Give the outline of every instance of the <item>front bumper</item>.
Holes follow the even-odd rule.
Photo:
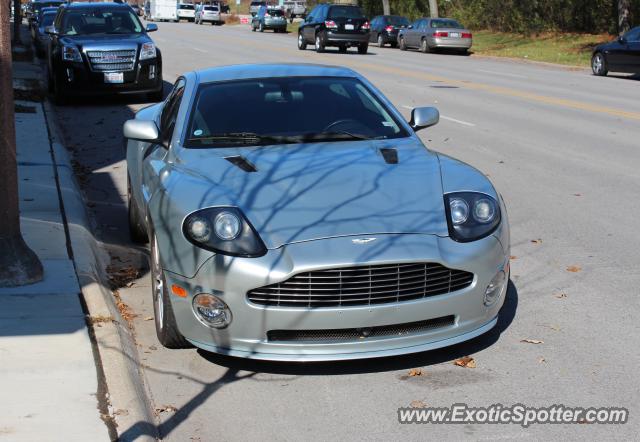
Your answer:
[[[351,45],[357,45],[369,42],[369,32],[363,33],[359,32],[345,33],[333,31],[328,30],[325,34],[325,46],[335,46],[344,44]]]
[[[175,284],[185,288],[189,295],[185,298],[170,296],[179,331],[195,346],[212,352],[255,359],[299,361],[353,359],[397,355],[428,350],[450,345],[478,336],[493,327],[504,298],[507,282],[501,289],[500,297],[490,306],[484,306],[484,292],[491,279],[501,270],[508,270],[508,252],[494,235],[472,243],[457,243],[450,239],[429,235],[376,235],[375,247],[354,244],[351,237],[335,238],[292,244],[270,251],[262,258],[236,258],[219,255],[213,257],[201,267],[194,278],[187,278],[165,271],[168,286]],[[467,270],[475,275],[470,287],[450,293],[405,302],[348,307],[316,308],[268,307],[248,302],[246,294],[249,290],[278,282],[305,271],[368,264],[435,262],[454,269]],[[269,341],[266,333],[273,330],[329,330],[376,327],[417,322],[451,315],[455,318],[452,324],[424,331],[403,334],[335,341]],[[224,300],[232,312],[233,320],[226,329],[212,329],[202,324],[193,314],[192,299],[197,293],[211,293]]]
[[[137,61],[134,70],[123,72],[123,83],[105,83],[105,73],[91,70],[86,62],[62,62],[55,71],[65,95],[88,95],[150,93],[163,89],[161,65],[158,58],[153,59]],[[150,79],[152,70],[155,73]]]

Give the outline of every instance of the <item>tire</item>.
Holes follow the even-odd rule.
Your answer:
[[[378,34],[377,39],[377,41],[378,47],[382,48],[385,45],[383,36],[381,35],[383,34]]]
[[[420,51],[423,53],[429,53],[431,50],[425,37],[421,41]]]
[[[593,74],[597,76],[606,76],[608,73],[608,67],[607,63],[606,58],[601,52],[597,52],[592,56],[591,65]]]
[[[400,37],[399,42],[399,46],[400,50],[405,51],[407,50],[407,46],[406,45],[403,37]]]
[[[298,49],[301,50],[306,50],[307,44],[301,32],[299,32],[298,35]]]
[[[178,330],[167,288],[163,270],[159,261],[159,254],[157,244],[157,239],[154,233],[151,239],[150,254],[150,272],[152,280],[152,290],[154,313],[154,320],[158,339],[164,347],[172,349],[179,349],[192,347],[189,343],[181,334]]]
[[[325,52],[325,46],[323,41],[323,37],[321,32],[316,33],[315,42],[315,48],[317,53],[321,53]]]
[[[366,54],[367,54],[368,48],[368,44],[366,43],[362,44],[361,43],[358,47],[358,53],[363,55]]]
[[[348,50],[347,46],[342,45],[341,47],[340,45],[338,49],[340,53],[347,53],[347,48]]]
[[[256,32],[256,29],[254,25],[253,24],[252,22],[251,28],[252,32]]]
[[[142,218],[139,210],[132,198],[131,191],[131,185],[129,176],[127,176],[127,189],[128,211],[128,216],[130,237],[133,242],[137,244],[144,244],[148,242],[149,238],[148,234],[142,222]]]
[[[392,42],[391,44],[390,42],[390,47],[393,48],[397,48],[398,46],[397,42]]]
[[[258,30],[260,31],[258,32],[264,32],[264,24],[261,22],[260,22]]]

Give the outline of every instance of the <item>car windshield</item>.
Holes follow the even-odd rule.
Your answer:
[[[283,16],[284,14],[282,10],[278,9],[270,9],[265,12],[271,16]]]
[[[218,147],[238,145],[257,145],[280,144],[320,141],[337,141],[371,139],[389,139],[409,136],[404,128],[380,100],[359,79],[342,77],[290,77],[243,80],[207,84],[200,87],[191,116],[186,147]]]
[[[86,9],[72,9],[67,11],[64,15],[61,28],[61,33],[67,35],[111,34],[124,34],[139,33],[143,32],[143,28],[139,20],[130,8],[117,8],[107,9],[90,8]]]
[[[409,21],[406,17],[396,16],[391,16],[387,17],[387,22],[389,25],[398,26],[407,26],[409,25]]]
[[[459,29],[463,29],[463,26],[456,21],[455,20],[445,19],[439,19],[437,20],[431,20],[430,25],[431,28],[446,28]]]
[[[47,27],[52,25],[56,15],[55,11],[50,13],[45,13],[42,17],[40,24],[41,27]]]
[[[359,7],[349,6],[331,6],[328,17],[329,19],[342,18],[364,18],[364,15]]]
[[[59,6],[63,3],[61,2],[38,2],[33,5],[33,12],[37,15],[43,7],[51,7],[55,6],[55,7]]]

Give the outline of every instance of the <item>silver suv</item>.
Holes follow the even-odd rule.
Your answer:
[[[194,23],[202,25],[206,22],[208,22],[214,25],[223,23],[220,12],[220,7],[217,5],[207,5],[199,4],[196,9]]]
[[[284,1],[283,6],[285,13],[285,15],[292,23],[294,18],[299,17],[303,19],[306,17],[306,13],[307,9],[306,7],[306,3],[302,1],[293,1]]]

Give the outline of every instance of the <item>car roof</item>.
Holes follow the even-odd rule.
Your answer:
[[[278,64],[254,64],[234,65],[224,66],[200,70],[194,72],[197,77],[199,83],[204,83],[242,79],[285,77],[341,77],[358,78],[359,74],[352,70],[344,67],[313,64],[295,63],[282,63]]]
[[[95,8],[102,8],[106,7],[113,8],[129,8],[129,5],[126,3],[104,2],[71,2],[73,3],[68,3],[64,5],[66,9]]]

